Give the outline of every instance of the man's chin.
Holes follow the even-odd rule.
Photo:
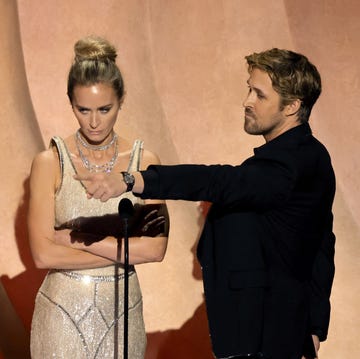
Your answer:
[[[244,126],[244,130],[247,134],[252,135],[262,135],[262,133],[259,129],[250,127],[245,125]]]

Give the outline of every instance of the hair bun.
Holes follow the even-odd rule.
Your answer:
[[[91,36],[81,39],[74,44],[75,57],[75,61],[79,62],[87,60],[93,61],[100,60],[104,61],[109,60],[115,62],[116,56],[117,58],[117,53],[115,47],[106,40],[100,37]]]

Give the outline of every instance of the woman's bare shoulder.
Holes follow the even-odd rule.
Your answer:
[[[144,149],[142,159],[142,165],[141,167],[145,169],[149,166],[153,164],[154,165],[160,164],[161,163],[158,155],[155,153],[148,150]]]
[[[35,156],[32,163],[32,172],[37,171],[43,171],[56,170],[58,167],[59,159],[57,150],[52,147],[48,149],[43,151],[42,151],[35,155]]]

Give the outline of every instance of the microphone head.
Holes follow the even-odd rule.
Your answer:
[[[119,215],[122,220],[129,219],[133,216],[134,212],[134,208],[132,203],[128,198],[124,198],[119,202],[118,209]]]

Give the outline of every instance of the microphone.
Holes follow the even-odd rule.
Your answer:
[[[134,207],[131,201],[127,198],[124,198],[119,202],[118,209],[120,219],[125,220],[129,220],[134,214]]]

